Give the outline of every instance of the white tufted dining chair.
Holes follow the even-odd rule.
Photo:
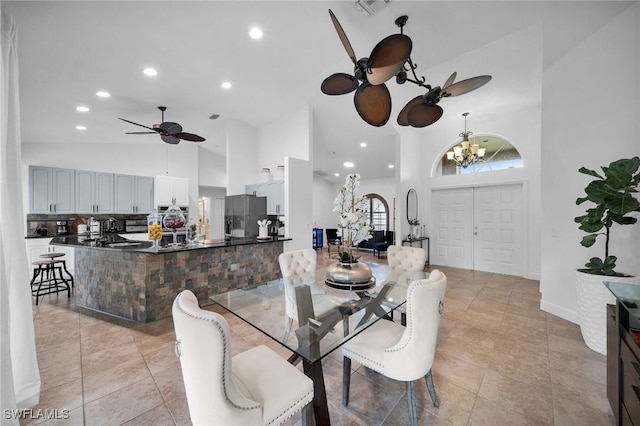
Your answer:
[[[295,294],[295,286],[302,283],[310,284],[314,310],[316,316],[320,315],[332,309],[336,306],[335,302],[330,296],[326,295],[323,289],[317,285],[316,278],[317,252],[312,249],[304,249],[280,253],[278,260],[284,283],[286,316],[285,321],[285,333],[283,338],[283,342],[287,342],[292,326],[293,320],[298,320],[298,315]]]
[[[411,280],[411,277],[415,275],[415,279],[419,277],[413,273],[418,273],[424,270],[425,265],[427,258],[427,254],[422,248],[405,246],[392,245],[388,247],[387,251],[388,269],[388,275],[381,284],[382,286],[386,282],[393,281],[397,281],[402,278]],[[405,322],[406,311],[404,305],[396,310],[401,313],[403,325]],[[408,285],[408,283],[398,283],[401,285]]]
[[[307,376],[263,344],[231,357],[228,323],[217,313],[200,309],[195,295],[189,290],[184,290],[175,298],[172,309],[176,340],[176,353],[179,357],[191,420],[194,425],[279,425],[304,408],[312,411],[313,383]],[[303,422],[310,415],[311,411],[304,411]]]
[[[417,423],[413,393],[413,382],[424,377],[434,406],[439,406],[432,379],[431,370],[435,354],[439,322],[443,307],[447,280],[445,275],[440,270],[433,270],[428,279],[415,280],[409,286],[407,292],[407,323],[406,327],[391,321],[380,320],[343,345],[342,352],[344,357],[343,374],[343,405],[347,406],[349,402],[349,391],[351,372],[351,359],[392,379],[406,382],[410,425],[416,425]]]

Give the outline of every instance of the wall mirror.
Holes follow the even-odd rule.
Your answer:
[[[406,201],[406,209],[407,221],[411,223],[411,221],[418,218],[418,203],[417,192],[412,188],[408,190]]]

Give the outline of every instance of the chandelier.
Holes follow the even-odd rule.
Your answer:
[[[477,143],[470,143],[469,138],[472,134],[472,132],[467,130],[466,119],[469,114],[470,113],[466,112],[461,115],[465,117],[465,131],[459,134],[463,139],[460,145],[454,146],[452,150],[447,152],[447,159],[453,162],[460,167],[466,168],[470,165],[483,162],[486,148],[480,148]]]

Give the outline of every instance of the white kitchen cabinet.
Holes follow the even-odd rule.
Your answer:
[[[156,176],[155,181],[155,198],[157,205],[171,205],[174,197],[176,200],[176,204],[180,206],[189,206],[189,179],[187,178],[166,176]]]
[[[267,214],[274,215],[280,215],[284,214],[284,182],[285,181],[281,180],[276,181],[268,182],[266,191],[267,201]]]
[[[152,177],[114,174],[114,213],[150,213],[154,207],[154,200],[153,196],[154,180]]]
[[[70,273],[74,274],[75,264],[75,249],[72,247],[67,247],[50,245],[52,238],[30,238],[25,240],[29,269],[32,275],[34,266],[33,266],[32,262],[44,259],[39,256],[42,254],[53,252],[65,253],[65,256],[60,259],[65,260],[67,269]]]
[[[280,215],[284,214],[284,181],[282,180],[273,181],[247,185],[245,187],[245,193],[267,198],[267,210],[266,214],[271,215]]]
[[[113,186],[114,175],[110,173],[76,170],[75,177],[75,194],[76,206],[75,213],[84,213],[88,214],[95,213],[112,213],[114,210],[114,190]]]
[[[29,211],[32,213],[73,213],[75,208],[75,171],[72,169],[66,169],[36,166],[29,166]]]

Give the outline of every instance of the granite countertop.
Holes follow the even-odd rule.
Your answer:
[[[34,239],[62,237],[74,237],[78,235],[79,234],[68,234],[62,235],[50,234],[46,235],[32,234],[27,234],[24,239]],[[116,234],[107,234],[110,235],[116,235],[120,234],[121,235],[132,234],[147,233],[145,232],[136,231],[133,231],[129,232],[119,232]]]
[[[272,237],[268,239],[246,238],[233,238],[229,240],[205,240],[188,246],[179,244],[178,247],[161,247],[158,249],[153,249],[151,241],[143,241],[129,240],[121,234],[106,234],[97,238],[90,238],[89,235],[76,235],[54,236],[50,244],[52,245],[91,248],[102,250],[119,251],[131,251],[149,253],[165,253],[221,247],[228,247],[244,245],[259,244],[287,241],[291,240],[290,238]]]

